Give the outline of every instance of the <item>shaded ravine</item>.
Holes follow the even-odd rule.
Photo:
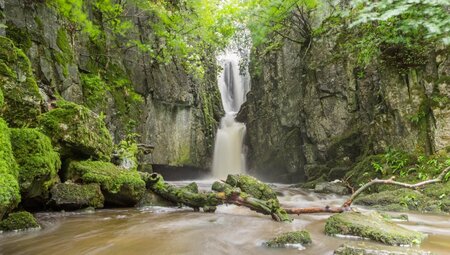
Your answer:
[[[244,207],[228,206],[220,206],[215,214],[197,213],[188,208],[147,207],[136,209],[100,210],[94,213],[41,213],[37,215],[44,226],[42,230],[20,233],[8,233],[0,236],[0,254],[166,254],[303,254],[308,255],[329,254],[340,245],[344,243],[361,241],[344,239],[327,236],[323,233],[325,221],[329,214],[321,214],[294,216],[293,223],[278,223],[265,216],[251,211]],[[400,223],[407,228],[421,231],[430,235],[419,248],[439,254],[449,254],[450,248],[450,215],[440,215],[408,214],[411,222]],[[298,207],[332,205],[341,205],[345,198],[332,195],[320,195],[277,184],[276,189],[280,194],[279,199],[285,207]],[[311,232],[313,245],[302,251],[294,249],[271,249],[261,246],[263,242],[282,232],[305,229]],[[200,189],[208,189],[212,182],[204,181],[199,183]],[[176,182],[181,185],[187,182]]]

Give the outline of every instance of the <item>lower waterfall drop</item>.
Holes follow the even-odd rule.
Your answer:
[[[218,83],[222,99],[223,107],[225,111],[225,115],[221,120],[220,126],[217,131],[215,143],[212,172],[214,177],[219,178],[224,178],[229,174],[234,174],[245,173],[246,169],[245,154],[243,150],[243,140],[246,132],[246,128],[245,124],[237,122],[235,118],[242,104],[245,102],[247,93],[250,89],[250,81],[247,69],[242,70],[239,65],[241,58],[238,54],[232,53],[227,53],[217,59],[222,65],[223,69],[218,78]]]

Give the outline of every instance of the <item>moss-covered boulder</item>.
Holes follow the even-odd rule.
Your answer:
[[[89,207],[98,208],[102,208],[104,205],[104,197],[100,189],[100,185],[95,183],[82,185],[81,185],[68,182],[55,185],[51,190],[51,194],[50,205],[54,208],[60,210],[76,210]]]
[[[9,214],[7,218],[0,222],[0,230],[5,231],[23,230],[35,228],[40,228],[40,226],[35,218],[31,213],[24,211],[20,212],[18,212]]]
[[[111,163],[98,161],[73,161],[69,163],[66,175],[66,178],[77,182],[81,182],[86,184],[91,183],[96,183],[100,184],[103,193],[105,197],[105,202],[107,205],[120,206],[133,206],[138,203],[145,191],[146,184],[141,178],[139,174],[136,170],[126,170]]]
[[[420,244],[426,236],[422,233],[406,229],[385,219],[383,216],[376,212],[367,213],[349,212],[332,215],[326,222],[325,229],[326,234],[334,236],[337,235],[344,235],[357,236],[363,238],[368,238],[372,240],[391,245],[407,245]]]
[[[292,247],[299,248],[303,247],[312,243],[312,240],[310,236],[309,232],[302,230],[304,231],[296,231],[284,233],[272,239],[265,243],[268,247],[279,248]]]
[[[113,144],[111,136],[102,119],[96,114],[87,108],[83,106],[70,102],[59,100],[56,104],[56,108],[44,114],[40,117],[40,125],[44,133],[51,137],[54,143],[60,150],[63,157],[68,157],[79,158],[79,157],[99,159],[109,161],[113,148]]]
[[[22,202],[27,207],[42,206],[48,198],[49,190],[55,183],[59,182],[58,172],[61,166],[59,155],[52,146],[50,138],[40,132],[36,129],[24,128],[11,129],[11,142],[14,155],[19,167],[19,181],[22,198]]]
[[[41,113],[41,108],[43,104],[43,99],[40,93],[32,71],[30,62],[28,58],[22,50],[16,47],[10,39],[0,36],[0,88],[3,90],[4,104],[0,111],[3,116],[12,127],[34,126],[37,122],[37,118]]]
[[[339,181],[335,181],[331,182],[321,182],[316,184],[314,188],[314,192],[321,193],[329,193],[341,195],[346,195],[350,194],[350,190],[349,189],[343,182]]]
[[[244,192],[250,195],[255,198],[263,200],[268,200],[273,199],[278,201],[276,193],[270,186],[262,182],[251,176],[247,175],[237,174],[239,175],[228,175],[227,180],[226,178],[226,183],[233,187],[238,187]]]
[[[5,121],[0,118],[0,220],[8,213],[17,206],[20,201],[20,197],[18,179],[18,169],[17,164],[14,158],[10,141],[10,131]]]
[[[432,255],[431,252],[416,250],[416,249],[401,247],[397,247],[377,245],[368,243],[355,243],[357,244],[351,243],[353,244],[346,244],[342,245],[334,251],[333,255]]]

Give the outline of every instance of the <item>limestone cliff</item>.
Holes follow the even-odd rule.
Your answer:
[[[162,65],[154,63],[147,54],[134,47],[130,47],[120,38],[109,37],[105,27],[106,39],[100,42],[94,42],[81,32],[75,29],[71,23],[62,17],[44,1],[12,0],[0,0],[1,21],[7,26],[0,27],[0,34],[10,38],[23,50],[30,59],[37,84],[45,101],[50,104],[58,97],[84,105],[105,116],[108,127],[116,143],[133,132],[139,135],[138,142],[155,146],[154,153],[146,160],[152,164],[173,165],[177,166],[188,165],[205,168],[210,165],[213,138],[221,108],[219,93],[216,84],[215,61],[212,57],[208,76],[200,80],[190,76],[176,59],[169,64]],[[141,15],[135,15],[139,10],[131,6],[126,6],[126,11],[139,31],[128,40],[140,40],[151,36],[150,27],[143,24],[152,17]],[[86,0],[91,19],[101,27],[104,21]]]

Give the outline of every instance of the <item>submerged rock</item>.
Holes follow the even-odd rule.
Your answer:
[[[18,167],[13,155],[12,148],[10,140],[10,131],[5,121],[0,117],[0,220],[8,213],[12,211],[16,207],[20,201],[20,197],[18,179]]]
[[[35,129],[21,128],[19,129],[11,129],[11,142],[15,158],[19,166],[19,181],[22,198],[22,203],[26,208],[36,206],[42,206],[48,198],[49,190],[55,183],[59,182],[58,171],[61,166],[59,155],[54,149],[49,138]]]
[[[233,175],[229,174],[227,178],[226,183],[233,187],[238,187],[244,192],[250,195],[255,198],[263,200],[267,200],[274,199],[278,201],[276,193],[270,186],[262,182],[251,176],[247,175],[237,174],[239,175]]]
[[[312,243],[312,240],[310,236],[309,232],[302,230],[304,231],[297,231],[284,233],[265,243],[268,247],[278,248],[293,247],[297,248],[301,248]]]
[[[85,184],[94,183],[100,184],[103,193],[105,197],[105,203],[110,205],[119,206],[133,206],[137,204],[144,193],[146,185],[136,170],[125,170],[109,162],[95,161],[73,161],[69,163],[66,175],[66,179],[76,181],[80,181]]]
[[[384,246],[371,244],[361,243],[356,244],[346,244],[342,245],[334,251],[334,255],[432,255],[432,253],[425,251],[416,250],[408,248],[404,248]]]
[[[391,245],[407,245],[420,244],[427,235],[415,231],[406,229],[385,219],[377,212],[366,213],[352,212],[345,212],[347,213],[342,213],[331,216],[326,222],[325,229],[326,234],[335,236],[338,235],[355,236],[365,238]]]
[[[95,183],[91,184],[82,185],[66,182],[54,186],[51,191],[51,195],[50,204],[55,208],[59,210],[76,210],[89,207],[98,208],[102,208],[104,204],[104,197],[101,192],[100,185]]]
[[[18,212],[9,214],[7,218],[0,222],[0,230],[5,231],[23,230],[35,228],[40,228],[40,226],[35,218],[31,213],[24,211],[20,212]]]
[[[314,192],[321,193],[329,193],[341,195],[345,195],[350,194],[350,192],[349,188],[344,185],[341,181],[336,181],[332,182],[321,182],[316,184],[314,190]]]
[[[75,157],[79,158],[80,156],[91,157],[97,159],[109,160],[113,150],[113,144],[111,136],[102,119],[96,114],[87,108],[83,106],[70,102],[61,100],[57,102],[57,108],[50,111],[40,116],[40,124],[44,132],[51,137],[54,143],[60,148],[62,156],[67,157]]]

